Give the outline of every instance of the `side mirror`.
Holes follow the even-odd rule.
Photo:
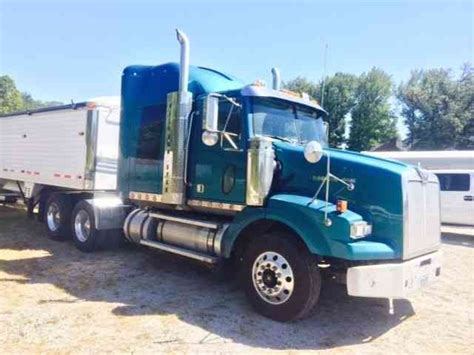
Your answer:
[[[316,141],[311,141],[306,144],[306,145],[304,149],[304,156],[307,161],[311,163],[316,163],[320,161],[323,155],[323,149],[320,143]]]
[[[203,131],[202,139],[203,143],[209,146],[212,146],[218,143],[219,138],[218,133],[218,118],[219,102],[219,98],[213,95],[209,95],[204,99],[203,110]]]

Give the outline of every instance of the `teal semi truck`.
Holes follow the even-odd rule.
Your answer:
[[[122,77],[120,116],[117,126],[116,186],[96,189],[91,182],[98,169],[94,161],[100,134],[93,134],[98,119],[105,116],[97,111],[97,103],[82,104],[86,124],[78,139],[92,142],[85,151],[87,171],[81,177],[84,183],[73,188],[53,183],[31,184],[32,180],[13,178],[10,167],[3,167],[4,188],[15,179],[31,210],[38,204],[49,233],[53,238],[60,239],[71,233],[76,246],[83,252],[90,252],[109,244],[121,234],[130,242],[176,254],[216,266],[229,265],[237,271],[247,298],[259,313],[281,322],[305,317],[317,303],[324,276],[331,275],[346,284],[348,295],[364,297],[400,298],[440,277],[440,234],[439,183],[434,175],[418,167],[328,147],[326,118],[329,114],[309,97],[280,89],[280,73],[274,68],[272,88],[259,83],[245,85],[235,78],[212,69],[189,66],[189,41],[184,33],[177,31],[181,52],[180,62],[153,66],[136,65],[125,68]],[[30,136],[23,134],[23,142]]]

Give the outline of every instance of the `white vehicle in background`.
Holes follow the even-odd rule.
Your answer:
[[[383,158],[397,160],[417,166],[420,166],[436,174],[440,182],[441,218],[441,222],[447,224],[474,225],[474,151],[376,151],[363,153],[376,156]]]

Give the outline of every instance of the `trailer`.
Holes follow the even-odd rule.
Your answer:
[[[474,151],[385,151],[375,151],[363,153],[387,159],[392,159],[416,166],[419,166],[432,172],[438,177],[440,184],[441,216],[441,222],[447,224],[467,225],[474,226]]]
[[[92,252],[111,245],[121,236],[128,242],[183,256],[238,275],[248,300],[260,314],[278,321],[289,321],[307,316],[317,303],[322,283],[337,279],[345,284],[349,295],[365,297],[406,298],[412,292],[438,279],[441,272],[440,255],[439,183],[436,176],[426,170],[401,163],[327,147],[327,112],[307,95],[281,90],[279,70],[273,68],[273,87],[267,87],[260,82],[246,85],[236,78],[213,69],[189,65],[189,40],[183,32],[176,31],[181,50],[180,62],[152,66],[134,65],[125,68],[122,77],[120,120],[116,106],[93,100],[84,104],[1,117],[0,156],[3,187],[21,192],[29,202],[30,212],[38,203],[40,220],[44,216],[49,235],[55,239],[72,238],[77,248],[84,252]]]
[[[120,97],[103,97],[85,102],[46,108],[0,116],[0,189],[14,191],[27,201],[30,210],[39,203],[43,206],[51,192],[71,191],[89,194],[116,190],[116,184],[120,112]],[[11,193],[2,195],[11,199]]]

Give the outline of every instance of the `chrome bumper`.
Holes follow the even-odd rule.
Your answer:
[[[349,295],[363,297],[390,298],[406,298],[408,294],[434,281],[439,278],[441,271],[441,253],[439,251],[428,254],[400,263],[393,263],[370,265],[358,266],[349,268],[347,272],[347,290]]]

